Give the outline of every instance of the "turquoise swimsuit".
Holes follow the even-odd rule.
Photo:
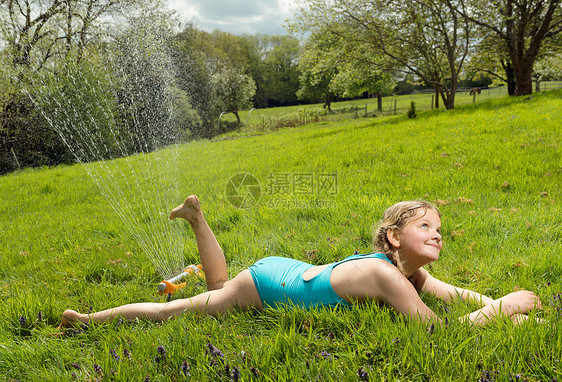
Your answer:
[[[308,308],[316,306],[326,306],[335,307],[341,305],[347,306],[351,305],[335,293],[330,283],[330,279],[333,268],[347,261],[366,258],[376,258],[385,260],[392,264],[388,257],[381,253],[373,253],[369,254],[361,254],[350,256],[340,261],[330,264],[316,276],[309,280],[304,280],[303,273],[314,265],[297,260],[283,257],[267,257],[258,261],[249,268],[259,295],[264,306],[274,307],[278,304],[284,304],[291,303],[299,307]]]

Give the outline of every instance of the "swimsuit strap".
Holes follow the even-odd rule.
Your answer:
[[[357,254],[349,256],[339,261],[330,264],[323,270],[318,274],[311,279],[304,281],[307,282],[313,280],[317,278],[324,279],[329,281],[331,274],[332,270],[336,267],[341,264],[349,261],[367,258],[374,258],[381,259],[385,260],[391,264],[394,265],[391,261],[385,254],[381,253],[370,253],[366,254]]]
[[[333,263],[333,265],[331,268],[348,261],[359,259],[368,258],[376,258],[385,260],[391,264],[394,265],[392,262],[385,254],[375,252],[377,253],[357,254],[353,255],[346,258],[337,262]]]

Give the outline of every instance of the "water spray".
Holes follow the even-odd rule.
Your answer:
[[[186,282],[181,283],[177,283],[188,276],[193,276],[204,277],[202,265],[198,264],[196,265],[192,264],[185,268],[182,273],[168,280],[164,280],[157,285],[157,289],[160,295],[165,294],[172,293],[172,294],[186,286]]]

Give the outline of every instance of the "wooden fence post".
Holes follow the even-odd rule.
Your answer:
[[[10,149],[12,154],[15,160],[16,164],[18,168],[18,170],[21,170],[21,167],[16,155],[15,151],[14,151],[13,147],[11,148]]]
[[[396,111],[397,101],[395,98],[394,103],[394,115],[396,115]]]

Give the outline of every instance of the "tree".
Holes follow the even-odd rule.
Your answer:
[[[390,73],[379,69],[384,65],[381,61],[381,55],[371,51],[357,50],[355,44],[342,37],[339,33],[312,33],[308,38],[301,52],[301,68],[303,72],[302,82],[303,90],[300,94],[315,94],[311,90],[323,91],[328,98],[335,94],[350,98],[356,97],[365,93],[376,94],[379,101],[379,110],[382,110],[382,95],[390,93],[395,85],[395,81]],[[326,105],[329,109],[329,101]]]
[[[547,40],[543,46],[533,69],[533,76],[536,82],[536,91],[540,91],[540,82],[544,80],[557,80],[562,78],[562,34],[558,34],[557,36]]]
[[[302,100],[305,99],[311,101],[320,100],[324,101],[324,108],[331,112],[331,103],[333,99],[337,94],[331,84],[338,71],[339,64],[337,61],[338,55],[332,55],[328,56],[325,52],[329,52],[331,47],[335,46],[334,41],[338,40],[338,36],[330,34],[326,35],[321,31],[314,31],[306,41],[301,51],[299,62],[300,80],[300,87],[297,93],[298,98]]]
[[[5,0],[0,3],[0,21],[3,25],[2,34],[11,52],[13,65],[41,69],[50,61],[58,57],[64,58],[73,52],[79,62],[82,58],[85,50],[91,42],[99,42],[100,37],[104,35],[102,26],[104,21],[108,19],[122,8],[118,0]]]
[[[239,125],[240,123],[239,110],[247,108],[251,106],[251,98],[254,96],[256,87],[253,79],[249,76],[240,72],[234,68],[224,67],[212,75],[212,82],[215,96],[219,110],[231,112],[235,115]]]
[[[433,86],[441,97],[448,109],[454,108],[454,99],[458,83],[458,78],[468,53],[472,30],[470,24],[455,11],[454,0],[375,0],[367,2],[359,0],[306,0],[298,12],[292,26],[298,30],[313,32],[322,30],[327,31],[355,44],[357,51],[375,52],[386,55],[394,62],[393,68],[383,67],[379,69],[395,70],[413,74],[424,82]]]
[[[513,65],[510,58],[501,41],[497,35],[481,30],[484,34],[479,38],[469,61],[467,69],[468,71],[485,75],[491,76],[495,82],[506,83],[509,95],[515,95],[515,90],[516,86]]]
[[[183,31],[174,36],[171,47],[172,59],[177,72],[175,73],[177,86],[190,96],[190,101],[196,111],[199,118],[199,123],[191,123],[190,128],[191,132],[194,137],[204,137],[208,138],[212,137],[214,125],[216,118],[216,103],[213,94],[213,89],[211,81],[212,73],[207,62],[207,54],[200,49],[207,47],[204,43],[205,35],[199,30],[192,25],[187,25]]]
[[[527,95],[532,93],[532,78],[533,68],[542,46],[545,41],[553,37],[562,31],[562,17],[561,0],[499,0],[491,2],[484,0],[460,0],[461,4],[457,9],[467,20],[496,34],[502,42],[513,66],[514,75],[516,84],[515,95]]]
[[[297,38],[290,36],[263,36],[262,38],[264,49],[263,59],[264,77],[263,90],[266,95],[265,100],[266,104],[270,107],[292,104],[296,103],[297,99],[296,92],[298,91],[299,83],[298,60],[300,49],[300,44]]]

